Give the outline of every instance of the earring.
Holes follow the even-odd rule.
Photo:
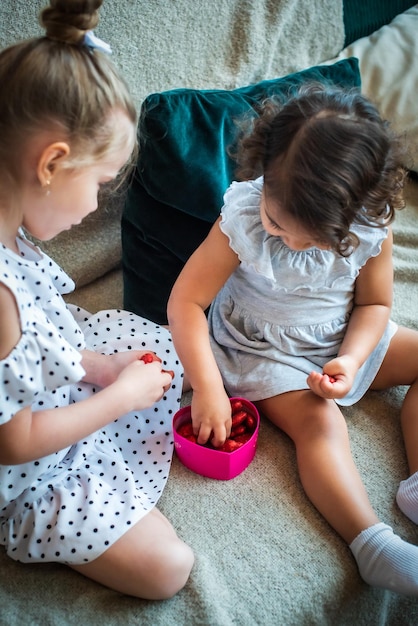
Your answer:
[[[49,180],[47,180],[43,186],[46,190],[45,195],[48,196],[49,196],[51,191],[50,186],[51,181]]]

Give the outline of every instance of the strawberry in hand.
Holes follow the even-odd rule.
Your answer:
[[[144,353],[140,358],[145,364],[152,363],[152,362],[157,361],[161,362],[161,360],[158,356],[153,353]],[[170,370],[166,370],[162,369],[161,372],[170,374],[173,379],[174,377],[174,371]]]

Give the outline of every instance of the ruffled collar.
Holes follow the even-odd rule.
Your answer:
[[[19,254],[7,247],[2,243],[0,243],[2,253],[6,260],[9,258],[11,263],[26,269],[33,275],[37,273],[43,274],[47,273],[50,277],[59,294],[66,294],[74,291],[75,285],[73,281],[60,266],[47,255],[42,252],[40,248],[28,240],[21,228],[16,239]],[[40,280],[36,282],[39,289],[38,296],[47,299],[51,294],[51,286],[47,284],[44,281]]]
[[[332,250],[325,250],[314,246],[300,251],[290,249],[280,237],[267,233],[262,224],[260,213],[260,202],[264,179],[261,177],[253,181],[233,182],[225,194],[224,199],[225,203],[221,213],[221,230],[228,236],[231,248],[238,254],[243,269],[248,268],[270,281],[273,286],[293,290],[296,275],[299,285],[304,284],[307,289],[334,284],[335,278],[346,276],[356,277],[359,269],[370,257],[379,254],[382,242],[387,236],[387,228],[375,228],[365,225],[353,224],[352,229],[360,239],[360,246],[348,257],[342,257]]]
[[[323,273],[323,264],[332,261],[335,257],[335,252],[318,248],[314,246],[305,250],[298,251],[289,248],[280,236],[271,235],[264,229],[260,215],[260,203],[263,184],[263,177],[244,183],[233,183],[225,195],[225,206],[222,212],[221,228],[228,237],[233,248],[238,255],[242,264],[247,266],[251,266],[254,270],[273,282],[277,282],[277,258],[288,273],[297,268],[298,273],[312,278]]]

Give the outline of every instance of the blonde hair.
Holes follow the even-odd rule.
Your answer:
[[[0,52],[0,194],[9,193],[18,188],[21,178],[21,158],[28,140],[41,131],[56,128],[61,130],[70,144],[72,156],[71,167],[80,167],[99,158],[115,147],[115,142],[127,139],[115,137],[110,113],[118,109],[124,111],[132,123],[136,125],[136,110],[126,84],[107,55],[100,51],[91,49],[82,42],[86,33],[98,24],[98,12],[103,0],[50,0],[50,6],[40,13],[40,22],[45,30],[45,36],[13,45]]]

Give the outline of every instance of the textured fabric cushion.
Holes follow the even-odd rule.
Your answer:
[[[354,56],[359,59],[362,88],[362,92],[375,103],[383,117],[389,120],[397,131],[404,133],[409,153],[404,165],[418,173],[418,4],[393,19],[391,23],[384,26],[369,36],[361,38],[345,48],[334,61]]]
[[[301,83],[312,80],[337,84],[347,87],[360,87],[360,78],[357,59],[352,58],[330,65],[318,66],[280,78],[233,90],[202,90],[180,89],[151,95],[144,101],[141,111],[138,131],[140,150],[138,163],[129,189],[122,219],[122,253],[124,284],[124,307],[159,323],[166,323],[166,304],[172,286],[185,261],[204,238],[220,212],[224,192],[234,177],[234,163],[228,155],[228,148],[233,147],[236,134],[236,120],[245,115],[255,116],[258,103],[270,96],[286,98]]]

